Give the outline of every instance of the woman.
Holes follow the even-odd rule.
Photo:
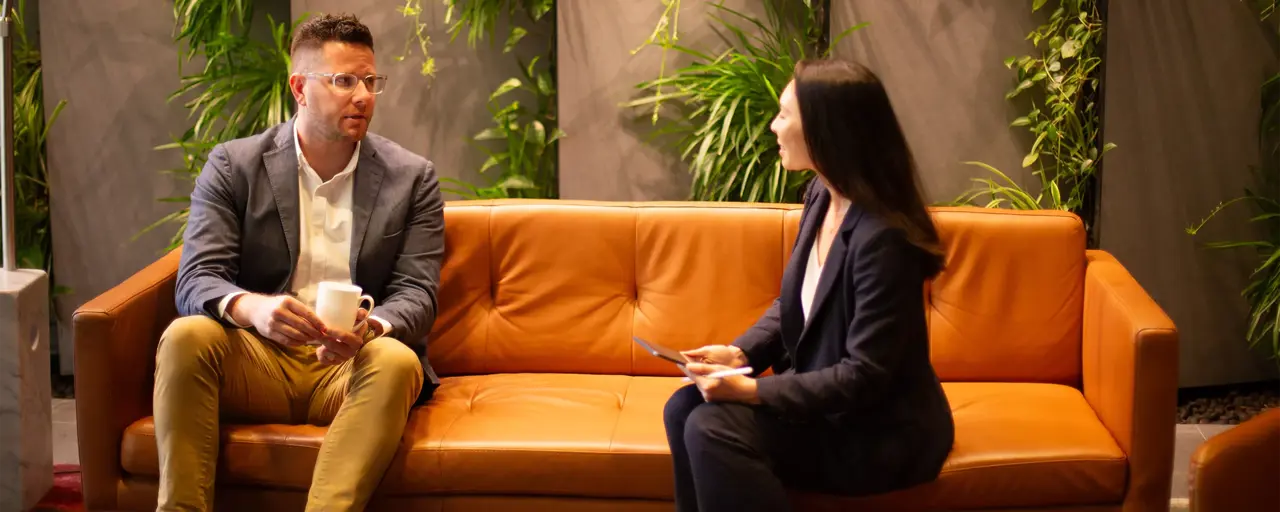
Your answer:
[[[757,323],[730,346],[714,345],[685,352],[696,385],[679,389],[665,405],[665,425],[675,467],[677,508],[681,511],[789,510],[784,488],[853,495],[881,493],[935,480],[952,446],[955,431],[950,408],[931,363],[922,291],[925,281],[940,272],[944,262],[938,236],[923,202],[911,154],[883,86],[872,72],[857,64],[838,60],[802,61],[780,97],[780,111],[770,127],[778,138],[782,166],[789,171],[815,170],[818,176],[806,190],[800,231],[781,285],[781,295]],[[754,375],[704,379],[708,373],[750,365]],[[770,367],[775,375],[757,376]]]

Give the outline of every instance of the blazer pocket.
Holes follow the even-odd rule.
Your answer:
[[[403,225],[399,230],[393,233],[386,235],[385,235],[381,238],[388,239],[394,238],[398,237],[403,234],[404,230],[404,229]]]

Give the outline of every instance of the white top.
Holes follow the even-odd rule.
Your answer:
[[[319,283],[326,280],[352,284],[351,267],[352,199],[356,167],[360,150],[360,141],[345,168],[328,181],[323,181],[309,164],[302,152],[295,121],[293,134],[296,153],[299,164],[298,174],[299,186],[299,255],[290,286],[299,301],[314,310]],[[226,313],[226,306],[238,293],[229,294],[220,301],[219,312],[225,320],[235,323]],[[389,333],[392,327],[384,318],[372,317],[382,325],[384,333]]]
[[[810,248],[809,255],[803,276],[803,281],[801,291],[801,303],[805,321],[807,323],[810,316],[812,305],[821,273],[822,268],[819,263],[817,236],[815,236],[814,245]]]
[[[299,300],[314,309],[319,282],[325,281],[352,282],[350,265],[352,220],[352,197],[354,185],[354,174],[359,154],[359,142],[344,169],[327,181],[323,181],[309,164],[302,153],[295,124],[294,136],[299,166],[299,256],[290,287]]]

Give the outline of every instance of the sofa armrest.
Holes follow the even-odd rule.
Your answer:
[[[1248,420],[1207,440],[1192,455],[1189,471],[1189,499],[1191,512],[1231,511],[1235,512],[1272,511],[1280,504],[1280,488],[1275,481],[1280,473],[1280,408],[1271,408]]]
[[[177,314],[174,295],[180,249],[173,251],[77,309],[73,321],[77,430],[85,507],[92,510],[117,509],[117,488],[121,473],[120,452],[123,432],[133,422],[151,415],[152,391],[156,349],[160,335]]]
[[[1123,511],[1167,511],[1171,489],[1178,378],[1178,360],[1177,331],[1172,321],[1124,267],[1111,254],[1091,249],[1087,254],[1084,293],[1082,369],[1084,396],[1128,457],[1129,478]]]

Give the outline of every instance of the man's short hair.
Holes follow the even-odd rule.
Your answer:
[[[296,28],[290,48],[290,55],[296,57],[300,50],[320,50],[325,43],[334,42],[363,45],[367,47],[372,51],[374,47],[373,37],[368,27],[361,23],[353,14],[324,14],[305,21]]]

